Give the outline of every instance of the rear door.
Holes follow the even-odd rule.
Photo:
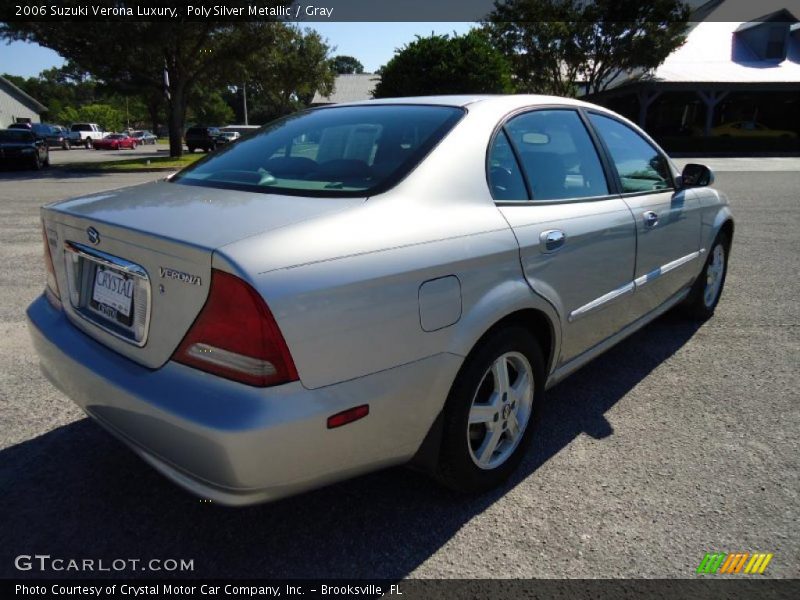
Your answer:
[[[607,149],[619,182],[623,200],[630,208],[636,220],[637,236],[637,254],[635,278],[634,310],[641,315],[658,307],[682,289],[689,285],[698,271],[702,253],[700,249],[700,214],[698,201],[692,192],[676,190],[673,174],[667,159],[660,150],[638,132],[623,122],[607,115],[589,112],[589,120]]]
[[[604,165],[583,115],[577,109],[557,107],[533,110],[511,117],[496,134],[490,150],[488,180],[499,209],[510,224],[519,242],[523,270],[532,288],[551,302],[561,315],[562,331],[562,351],[558,364],[566,362],[610,336],[632,320],[631,305],[636,246],[635,226],[631,212],[608,178],[608,165]]]

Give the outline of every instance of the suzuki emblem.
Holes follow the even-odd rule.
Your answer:
[[[100,234],[94,227],[90,227],[86,230],[89,241],[94,245],[100,244]]]

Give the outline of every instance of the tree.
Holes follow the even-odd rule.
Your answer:
[[[510,65],[500,52],[492,46],[487,38],[481,31],[473,30],[462,36],[434,35],[425,38],[417,36],[416,40],[402,47],[380,71],[381,78],[373,94],[375,98],[402,96],[471,93],[503,93],[512,91]]]
[[[220,92],[200,92],[194,97],[190,99],[188,106],[188,115],[191,120],[196,123],[219,126],[231,123],[235,119],[235,115],[234,111],[224,98]]]
[[[263,123],[310,105],[317,90],[324,95],[332,94],[335,76],[329,56],[330,49],[326,41],[315,31],[276,23],[273,27],[271,43],[258,49],[242,65],[244,72],[239,80],[247,83],[247,95],[250,119],[254,122]]]
[[[82,122],[98,123],[104,131],[121,131],[125,126],[125,113],[122,111],[108,104],[89,104],[79,108],[69,107],[64,108],[58,115],[58,121],[65,123]]]
[[[204,82],[215,81],[236,70],[242,61],[271,41],[272,23],[264,21],[246,22],[185,21],[176,19],[153,22],[125,22],[125,35],[119,35],[119,26],[92,26],[89,44],[84,36],[75,36],[74,29],[59,22],[0,22],[0,37],[31,41],[52,49],[108,85],[118,86],[121,90],[158,91],[168,93],[167,106],[171,156],[179,156],[183,153],[182,138],[188,101],[196,88]],[[109,6],[121,4],[116,0],[100,0],[94,3]],[[278,0],[268,0],[263,4],[276,5]],[[168,75],[168,84],[165,80],[165,69]],[[61,4],[79,4],[74,1]]]
[[[354,57],[345,55],[338,55],[331,59],[332,63],[333,69],[337,74],[360,74],[364,73],[364,66],[359,60]]]
[[[46,106],[49,120],[58,120],[57,115],[65,108],[70,106],[75,107],[92,103],[100,102],[102,94],[98,92],[96,82],[73,64],[67,63],[61,67],[44,70],[37,76],[27,78],[5,74],[4,77]]]
[[[511,62],[518,91],[574,96],[581,82],[587,94],[601,92],[618,76],[653,69],[684,42],[689,9],[681,0],[591,0],[497,0],[483,27],[493,43]]]

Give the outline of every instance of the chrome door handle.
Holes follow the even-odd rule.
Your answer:
[[[566,236],[564,232],[560,230],[550,230],[540,233],[540,246],[543,253],[551,253],[557,251],[565,244]]]
[[[646,228],[652,228],[656,226],[658,222],[658,214],[652,211],[647,211],[643,213],[643,221]]]

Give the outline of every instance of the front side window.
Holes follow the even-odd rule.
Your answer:
[[[386,188],[406,175],[432,149],[463,115],[463,109],[448,106],[404,105],[374,105],[326,108],[296,113],[264,127],[257,133],[241,140],[181,171],[171,181],[183,184],[313,196],[354,196],[367,195]]]
[[[602,196],[608,195],[609,191],[604,172],[598,154],[580,117],[575,110],[556,109],[532,111],[513,118],[504,126],[517,151],[523,169],[530,185],[533,200],[553,200]]]
[[[589,118],[607,147],[620,178],[623,193],[629,193],[667,190],[673,187],[672,178],[667,160],[651,144],[635,131],[615,119],[592,113]]]

